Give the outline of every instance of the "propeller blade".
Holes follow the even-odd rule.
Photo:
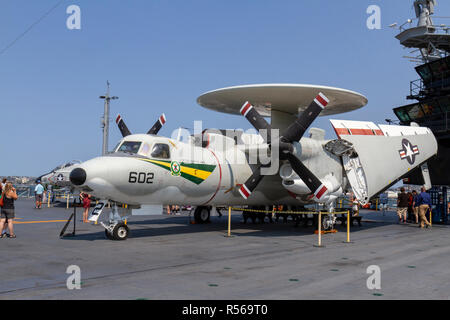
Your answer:
[[[121,133],[123,137],[125,137],[129,135],[131,135],[131,133],[127,127],[123,119],[122,119],[120,114],[119,114],[116,119],[116,123],[118,126]]]
[[[329,100],[323,93],[319,93],[313,101],[305,111],[299,115],[295,122],[290,125],[283,134],[283,137],[289,141],[293,142],[295,141],[299,141],[304,134],[308,128],[321,112],[328,104]]]
[[[147,133],[148,134],[156,135],[160,130],[165,123],[166,122],[166,118],[164,112],[159,118],[158,120],[153,126]]]
[[[266,138],[262,135],[261,135],[267,144],[271,144],[271,127],[267,121],[261,116],[251,104],[247,101],[242,107],[240,111],[240,112],[253,126],[253,127],[259,131],[262,130],[267,130],[267,138]]]
[[[324,184],[294,155],[289,153],[285,156],[290,163],[292,168],[314,194],[314,195],[319,201],[328,190]]]
[[[260,170],[262,166],[258,166],[254,171],[251,177],[243,184],[239,190],[239,192],[244,199],[248,199],[248,198],[257,186],[264,176],[262,175]]]

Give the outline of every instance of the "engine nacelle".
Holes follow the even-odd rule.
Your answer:
[[[280,169],[280,176],[283,180],[282,183],[283,187],[293,194],[302,195],[310,194],[312,192],[307,186],[302,179],[300,179],[289,164],[284,164]],[[342,193],[342,188],[336,178],[331,174],[329,174],[322,179],[320,179],[324,185],[327,189],[326,193],[319,200],[314,197],[313,200],[322,203],[329,203],[337,199]]]

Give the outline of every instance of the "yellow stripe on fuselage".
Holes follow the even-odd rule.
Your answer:
[[[170,169],[170,163],[163,162],[161,161],[146,159],[142,159],[142,160],[153,163],[161,165],[166,167]]]
[[[210,176],[212,172],[210,172],[198,169],[190,168],[182,166],[181,167],[181,172],[205,180]]]
[[[191,168],[180,165],[181,167],[181,173],[183,173],[205,180],[210,176],[212,172],[207,171],[199,169]],[[152,163],[153,163],[161,165],[169,169],[169,171],[171,167],[170,163],[155,160],[145,159],[141,159]]]

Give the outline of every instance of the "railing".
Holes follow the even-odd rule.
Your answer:
[[[407,98],[412,99],[416,99],[416,97],[420,97],[424,96],[424,88],[425,90],[424,84],[422,79],[416,79],[418,80],[411,81],[410,84],[410,96]]]
[[[16,192],[19,198],[30,198],[34,196],[34,190],[33,186],[16,186]]]
[[[428,96],[432,96],[434,95],[439,96],[444,90],[449,92],[450,88],[450,71],[446,69],[446,71],[436,76],[436,74],[426,85],[422,78],[415,80],[410,82],[410,96],[406,97],[409,99],[425,98]]]
[[[440,24],[438,25],[430,25],[426,26],[428,30],[429,33],[440,34],[444,35],[445,34],[450,34],[450,26],[445,24]],[[418,21],[417,17],[416,19],[412,19],[409,21],[407,21],[411,23],[405,23],[399,26],[398,29],[402,32],[412,28],[417,28],[417,26],[411,27],[411,24],[416,21]],[[446,19],[447,22],[450,17],[433,17],[433,20],[440,19]]]

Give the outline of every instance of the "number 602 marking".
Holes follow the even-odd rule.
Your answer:
[[[151,184],[153,183],[154,173],[148,172],[150,173],[138,172],[130,172],[129,174],[129,178],[128,182],[131,183],[144,183]]]

